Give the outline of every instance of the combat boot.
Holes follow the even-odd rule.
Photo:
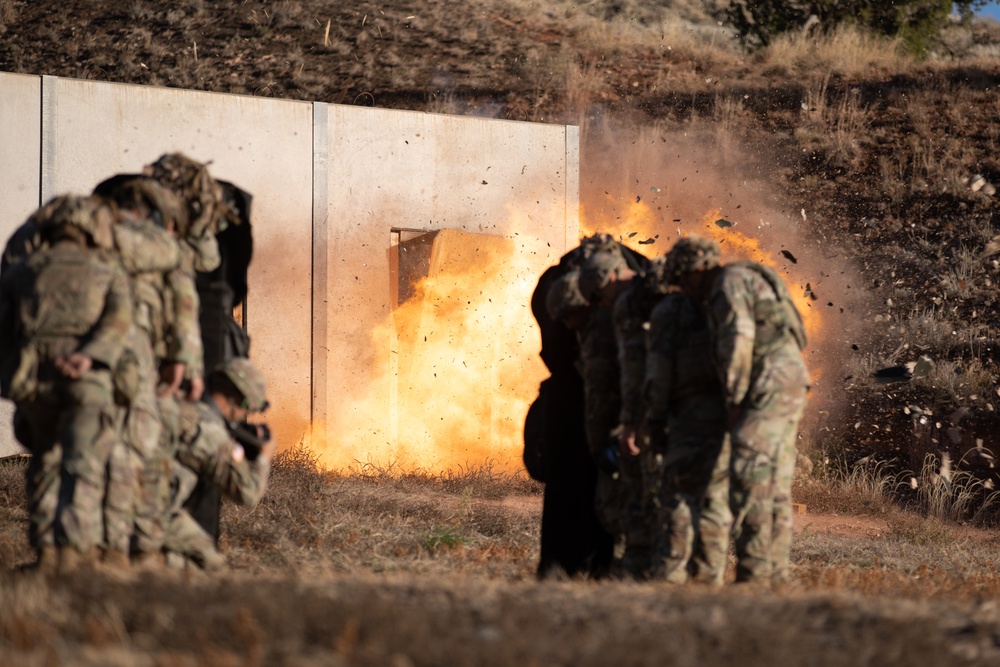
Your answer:
[[[95,560],[95,549],[90,549],[83,551],[73,546],[65,545],[59,548],[59,556],[58,575],[65,575],[72,574],[82,569],[88,568],[94,564]]]
[[[102,561],[103,565],[112,570],[117,571],[126,571],[130,569],[130,563],[128,554],[120,550],[112,549],[104,553]]]
[[[141,552],[136,556],[135,563],[136,567],[145,570],[153,571],[163,569],[167,566],[165,554],[161,551],[153,552]]]
[[[37,560],[35,567],[36,571],[45,576],[52,576],[57,573],[59,564],[59,551],[55,545],[44,545],[39,549]]]

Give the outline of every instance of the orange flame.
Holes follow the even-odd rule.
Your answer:
[[[388,396],[380,389],[385,383],[356,390],[346,404],[333,406],[332,429],[336,442],[327,442],[325,425],[315,424],[306,444],[319,454],[324,465],[335,470],[357,469],[368,464],[378,469],[440,471],[489,465],[496,472],[522,471],[522,430],[527,411],[547,373],[539,357],[540,337],[530,310],[530,299],[539,276],[554,258],[545,242],[521,233],[513,239],[442,231],[437,240],[456,255],[413,286],[413,293],[371,332],[371,344],[377,348],[389,340],[392,352],[380,361],[372,376],[389,382]]]
[[[748,259],[774,268],[784,275],[792,299],[802,316],[812,347],[822,340],[824,332],[819,310],[811,306],[815,297],[804,287],[810,283],[797,276],[794,268],[783,268],[777,257],[778,253],[763,248],[761,240],[738,231],[733,224],[723,220],[721,209],[712,209],[705,213],[696,225],[682,225],[679,220],[668,220],[654,209],[655,199],[651,202],[640,198],[623,203],[615,201],[615,196],[607,195],[608,211],[622,210],[621,214],[613,218],[609,215],[586,216],[582,226],[585,234],[603,232],[618,237],[622,243],[650,257],[667,252],[672,245],[671,241],[686,235],[688,231],[720,241],[724,262]],[[814,381],[819,379],[823,369],[812,366],[811,371]]]

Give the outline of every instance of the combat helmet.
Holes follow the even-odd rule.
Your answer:
[[[144,168],[143,172],[166,186],[186,202],[189,220],[187,228],[180,230],[178,235],[183,237],[200,238],[207,233],[216,234],[220,229],[220,225],[231,217],[230,207],[225,204],[220,185],[209,175],[207,163],[200,163],[179,152],[164,154],[157,160]]]
[[[574,270],[565,274],[551,284],[546,296],[546,308],[550,317],[557,321],[561,321],[574,310],[588,307],[589,303],[582,295],[579,288],[579,278],[580,274],[578,270]]]
[[[609,284],[611,275],[629,268],[617,242],[607,245],[597,247],[581,265],[579,273],[579,292],[589,302],[593,302],[597,293]]]
[[[719,244],[714,240],[692,235],[678,240],[666,256],[665,275],[670,284],[676,284],[681,276],[691,272],[709,270],[718,266],[721,258],[721,250]]]
[[[98,196],[68,195],[61,195],[49,201],[33,216],[41,236],[50,240],[57,238],[72,229],[82,232],[96,248],[111,249],[114,245],[112,229],[113,223],[113,216],[107,201]]]
[[[247,358],[235,357],[217,366],[213,374],[218,374],[228,379],[232,384],[245,398],[244,406],[252,412],[260,412],[265,410],[270,406],[266,396],[266,382],[263,372]]]
[[[120,206],[128,208],[140,204],[148,208],[153,219],[157,224],[167,229],[174,229],[180,236],[188,227],[188,210],[183,201],[171,190],[152,177],[139,174],[121,174],[108,179],[95,187],[95,193],[107,197]]]

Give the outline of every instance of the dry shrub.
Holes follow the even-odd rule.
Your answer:
[[[877,72],[906,72],[912,61],[902,54],[900,41],[876,35],[855,26],[842,26],[829,33],[811,32],[806,34],[789,33],[776,38],[759,56],[765,66],[790,69],[800,76],[831,73],[845,78],[857,78]]]
[[[1000,498],[1000,491],[992,490],[987,483],[971,472],[962,468],[963,460],[953,467],[948,459],[941,460],[933,454],[928,454],[918,475],[912,477],[912,483],[916,485],[916,495],[922,509],[931,519],[942,522],[982,525],[995,522],[997,505]]]
[[[887,462],[869,458],[850,463],[841,457],[832,459],[825,454],[814,469],[812,477],[797,480],[793,493],[794,502],[806,504],[810,512],[831,513],[862,516],[866,515],[881,516],[891,511],[895,492],[899,482],[898,474],[893,471]]]
[[[828,161],[846,165],[856,171],[863,163],[866,153],[863,144],[870,121],[869,109],[861,102],[860,89],[849,88],[834,92],[829,89],[830,76],[826,75],[806,89],[799,126],[795,131],[795,136],[804,150],[824,153]]]
[[[17,17],[17,9],[15,0],[0,0],[0,28],[5,27],[15,22]]]

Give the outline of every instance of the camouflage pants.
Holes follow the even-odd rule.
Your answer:
[[[189,559],[207,571],[215,571],[225,568],[226,564],[225,559],[215,546],[215,541],[186,510],[182,509],[170,516],[167,525],[165,545],[169,553],[179,554]]]
[[[105,492],[107,463],[117,436],[114,426],[114,410],[110,371],[104,370],[90,370],[81,379],[74,381],[59,381],[40,393],[47,398],[32,404],[26,412],[34,448],[41,453],[37,464],[33,464],[29,470],[33,515],[32,523],[38,545],[51,544],[53,532],[55,542],[72,546],[86,552],[103,542],[103,519],[102,510]],[[57,497],[54,519],[55,532],[50,527],[53,496]],[[56,482],[54,467],[57,458],[60,466]]]
[[[198,483],[197,475],[189,469],[174,461],[172,468],[172,484],[173,490],[165,528],[164,547],[169,554],[179,554],[193,561],[206,570],[217,570],[225,567],[225,560],[216,547],[215,539],[182,507]]]
[[[615,547],[612,571],[616,575],[643,576],[649,565],[653,543],[647,528],[647,522],[642,512],[642,474],[638,457],[622,457],[619,461],[617,477],[613,477],[604,470],[599,470],[595,498],[595,507],[598,519],[602,526],[615,539]]]
[[[114,444],[108,461],[107,482],[104,506],[104,521],[105,533],[104,540],[106,549],[128,553],[134,526],[134,499],[138,477],[136,473],[136,465],[129,446],[120,436]]]
[[[644,491],[645,481],[647,477],[646,469],[650,464],[648,454],[644,453],[636,457],[622,456],[620,463],[621,471],[619,481],[623,485],[621,504],[624,539],[624,550],[619,565],[622,574],[639,579],[646,579],[652,576],[654,567],[659,528],[655,514],[648,505],[648,499]]]
[[[144,553],[158,552],[162,546],[166,512],[168,476],[166,472],[161,440],[162,429],[158,401],[155,392],[157,379],[154,359],[147,335],[137,328],[133,328],[129,335],[127,346],[134,356],[137,365],[135,391],[127,406],[121,410],[121,441],[115,449],[109,463],[109,478],[105,509],[106,538],[109,548],[127,553],[134,535],[137,550]]]
[[[795,443],[798,425],[805,407],[806,397],[806,384],[789,382],[762,399],[759,406],[744,411],[731,430],[732,455],[730,500],[734,517],[734,531],[737,561],[737,582],[786,578],[791,540],[792,515],[790,492],[795,460]]]
[[[50,397],[48,401],[44,399],[18,405],[14,418],[15,437],[31,454],[26,474],[27,506],[29,521],[29,543],[36,549],[56,545],[56,521],[60,492],[63,451],[58,435],[58,422],[52,417],[57,413],[59,404]]]
[[[683,583],[690,577],[702,583],[721,585],[725,572],[732,519],[729,507],[729,476],[730,454],[728,439],[714,427],[697,434],[672,434],[663,457],[662,479],[659,502],[661,522],[664,526],[659,547],[660,576],[673,583]]]

